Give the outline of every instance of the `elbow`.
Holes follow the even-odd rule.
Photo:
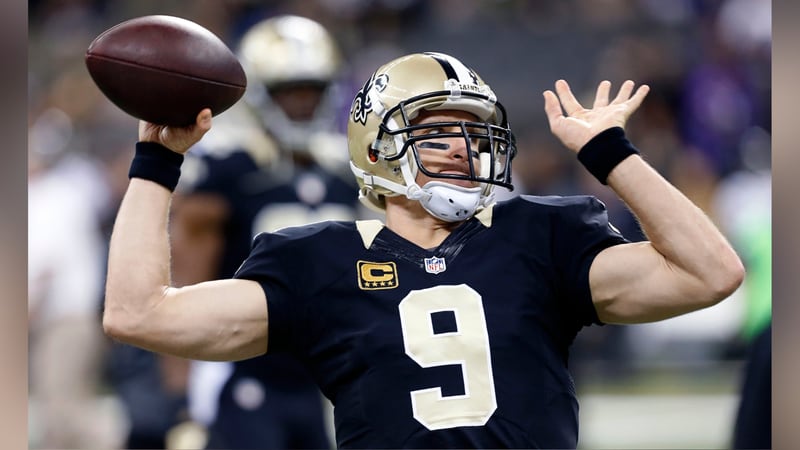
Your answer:
[[[133,327],[129,318],[123,311],[116,311],[112,309],[106,308],[103,313],[102,324],[104,332],[107,336],[115,340],[123,342],[128,342],[132,334]]]
[[[143,326],[146,322],[143,312],[133,311],[128,308],[120,306],[114,306],[114,302],[109,302],[107,296],[106,306],[103,312],[102,321],[103,330],[106,335],[111,338],[118,341],[129,344],[133,344],[138,341],[146,331]]]
[[[113,315],[106,309],[103,313],[102,322],[103,330],[106,335],[111,338],[117,340],[119,339],[120,331],[119,321],[115,319]]]
[[[744,280],[746,272],[743,264],[737,255],[732,257],[725,259],[723,264],[721,264],[712,279],[708,284],[710,288],[709,291],[712,305],[720,302],[729,297],[740,287]]]
[[[102,325],[104,333],[113,340],[142,348],[149,349],[163,339],[164,324],[170,322],[162,314],[163,309],[158,307],[163,299],[163,294],[144,296],[135,300],[128,295],[107,291],[102,320]]]

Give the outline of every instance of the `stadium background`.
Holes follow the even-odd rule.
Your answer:
[[[29,2],[28,104],[29,150],[58,160],[76,153],[104,167],[113,163],[118,146],[135,139],[136,121],[117,114],[93,86],[83,65],[83,52],[97,34],[122,20],[145,14],[175,14],[201,23],[233,46],[246,26],[259,18],[285,11],[309,16],[328,26],[339,39],[351,68],[352,92],[378,64],[402,53],[429,50],[451,53],[475,68],[491,86],[508,109],[521,146],[515,181],[519,192],[538,194],[592,192],[608,203],[613,221],[634,238],[637,231],[623,207],[592,181],[548,133],[540,94],[559,78],[567,79],[584,98],[590,98],[597,81],[607,78],[617,85],[626,78],[651,85],[653,90],[628,127],[633,140],[656,167],[713,217],[742,252],[751,240],[739,238],[741,218],[759,217],[769,230],[771,47],[771,4],[761,0],[670,1],[626,0],[525,2],[521,1],[316,0],[299,2],[209,1],[38,1]],[[572,362],[581,401],[582,426],[581,445],[586,448],[721,448],[729,445],[747,343],[754,325],[750,304],[769,301],[769,284],[748,279],[756,294],[743,287],[731,300],[708,310],[658,324],[586,329],[576,344]],[[36,398],[30,398],[29,431],[31,449],[37,446]],[[111,414],[116,412],[112,391],[103,399]]]

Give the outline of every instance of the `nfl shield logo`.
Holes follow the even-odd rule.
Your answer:
[[[424,259],[425,267],[426,272],[433,274],[437,274],[442,272],[446,270],[445,258],[433,257]]]

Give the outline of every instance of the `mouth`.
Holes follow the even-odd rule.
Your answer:
[[[438,173],[443,174],[451,174],[456,175],[469,176],[469,173],[465,171],[461,170],[443,170]]]
[[[427,176],[430,182],[433,180],[467,188],[471,188],[480,184],[475,181],[463,178],[469,178],[471,174],[468,166],[460,164],[456,164],[451,162],[452,163],[442,163],[427,167],[426,170],[431,174]],[[459,177],[457,178],[450,178],[452,177]]]
[[[471,180],[460,179],[444,178],[440,178],[441,181],[444,181],[450,184],[467,188],[471,188],[477,186],[477,183]],[[459,169],[448,169],[439,171],[438,174],[443,175],[455,175],[467,177],[471,174],[467,171]]]

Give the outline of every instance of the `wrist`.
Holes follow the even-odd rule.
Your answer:
[[[591,174],[603,184],[606,185],[608,176],[615,167],[629,156],[635,154],[639,154],[639,150],[635,148],[625,136],[624,130],[620,127],[613,127],[603,131],[595,136],[581,148],[577,155],[578,159]]]
[[[173,192],[180,177],[180,168],[184,159],[184,155],[173,151],[159,143],[151,142],[143,142],[141,141],[136,143],[136,151],[129,172],[129,178],[139,178],[149,180],[161,185]]]

